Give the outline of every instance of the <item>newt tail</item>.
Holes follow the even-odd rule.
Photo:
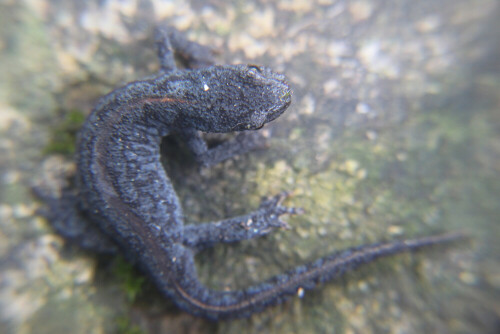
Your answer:
[[[406,252],[413,252],[427,247],[461,241],[467,238],[465,234],[458,232],[454,232],[412,239],[391,241],[384,243],[376,243],[343,250],[318,259],[314,261],[285,272],[261,283],[241,291],[216,291],[210,290],[203,286],[197,281],[178,281],[174,284],[175,288],[176,299],[179,305],[193,313],[215,320],[237,317],[244,317],[256,312],[261,311],[268,306],[280,303],[294,295],[302,297],[305,290],[313,289],[319,284],[330,281],[373,261],[380,258]],[[191,261],[190,266],[186,270],[195,270]]]

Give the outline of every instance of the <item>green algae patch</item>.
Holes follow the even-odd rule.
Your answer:
[[[116,330],[117,334],[144,334],[144,333],[140,328],[140,327],[131,323],[130,317],[123,315],[125,316],[120,316],[116,318],[116,326],[117,326]]]
[[[46,146],[43,151],[44,154],[54,154],[56,153],[66,155],[70,155],[75,153],[76,137],[86,117],[82,111],[74,109],[64,114],[64,118],[59,122],[61,123],[55,125],[52,131],[49,142]]]
[[[121,257],[117,257],[116,261],[114,265],[114,273],[117,279],[120,283],[120,285],[130,303],[133,303],[140,294],[142,293],[144,284],[146,279],[133,265],[127,262]]]

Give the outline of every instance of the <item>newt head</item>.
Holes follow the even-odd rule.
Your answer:
[[[190,83],[190,90],[182,92],[180,98],[191,102],[184,107],[183,116],[180,120],[182,126],[195,128],[205,132],[226,132],[258,129],[267,123],[277,118],[287,109],[291,102],[292,91],[283,75],[273,72],[269,68],[252,65],[228,65],[226,66],[215,66],[187,72]]]
[[[265,124],[277,118],[287,109],[291,102],[292,91],[287,82],[284,75],[274,72],[268,68],[255,65],[247,65],[248,75],[256,75],[257,72],[260,77],[258,80],[267,81],[266,85],[269,90],[269,98],[274,99],[274,105],[269,108],[264,110],[259,113],[254,114],[254,122],[259,123],[259,118],[260,116],[261,125],[256,128],[251,127],[246,129],[256,129],[260,128]]]

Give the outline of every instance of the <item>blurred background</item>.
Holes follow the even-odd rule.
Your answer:
[[[0,0],[0,333],[500,333],[500,324],[500,23],[500,3],[495,0],[280,0],[276,1],[48,0]],[[248,63],[266,65],[286,75],[293,89],[293,103],[285,114],[262,130],[269,136],[269,147],[201,171],[183,147],[167,137],[161,152],[189,223],[215,220],[248,212],[257,207],[261,197],[287,190],[295,192],[286,204],[304,207],[305,215],[287,218],[292,229],[235,245],[219,245],[197,256],[200,279],[214,289],[241,288],[333,251],[372,242],[425,235],[443,231],[465,230],[472,241],[383,259],[285,303],[245,319],[213,323],[179,311],[171,301],[161,296],[148,279],[120,257],[105,257],[83,251],[55,234],[47,221],[34,214],[43,204],[34,197],[30,189],[37,184],[57,195],[61,188],[71,183],[75,137],[82,122],[100,97],[123,84],[155,73],[158,66],[151,32],[156,24],[173,25],[195,41],[214,48],[218,63]],[[207,136],[217,142],[221,136]]]

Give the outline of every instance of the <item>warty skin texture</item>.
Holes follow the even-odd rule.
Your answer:
[[[258,129],[281,115],[291,103],[291,90],[283,76],[263,67],[248,65],[207,66],[211,61],[206,48],[185,40],[176,30],[161,27],[156,34],[161,70],[159,75],[147,80],[134,82],[115,90],[101,99],[84,124],[79,136],[77,151],[77,192],[69,190],[64,192],[62,198],[45,198],[49,207],[45,214],[58,232],[84,247],[109,252],[120,250],[150,276],[161,290],[183,309],[193,314],[215,319],[247,316],[336,277],[376,258],[456,240],[463,237],[460,233],[451,233],[409,240],[367,245],[338,252],[298,267],[243,290],[219,291],[208,289],[199,282],[194,262],[194,253],[220,242],[235,242],[261,236],[287,225],[279,219],[281,215],[301,213],[299,209],[286,207],[280,204],[288,194],[283,193],[263,201],[258,209],[246,215],[217,222],[184,225],[181,205],[160,160],[159,146],[162,137],[175,133],[183,138],[198,160],[208,166],[258,147],[262,141],[254,132],[239,136],[232,142],[209,150],[198,132],[227,132]],[[187,55],[195,70],[180,70],[176,68],[173,53],[174,48]]]

